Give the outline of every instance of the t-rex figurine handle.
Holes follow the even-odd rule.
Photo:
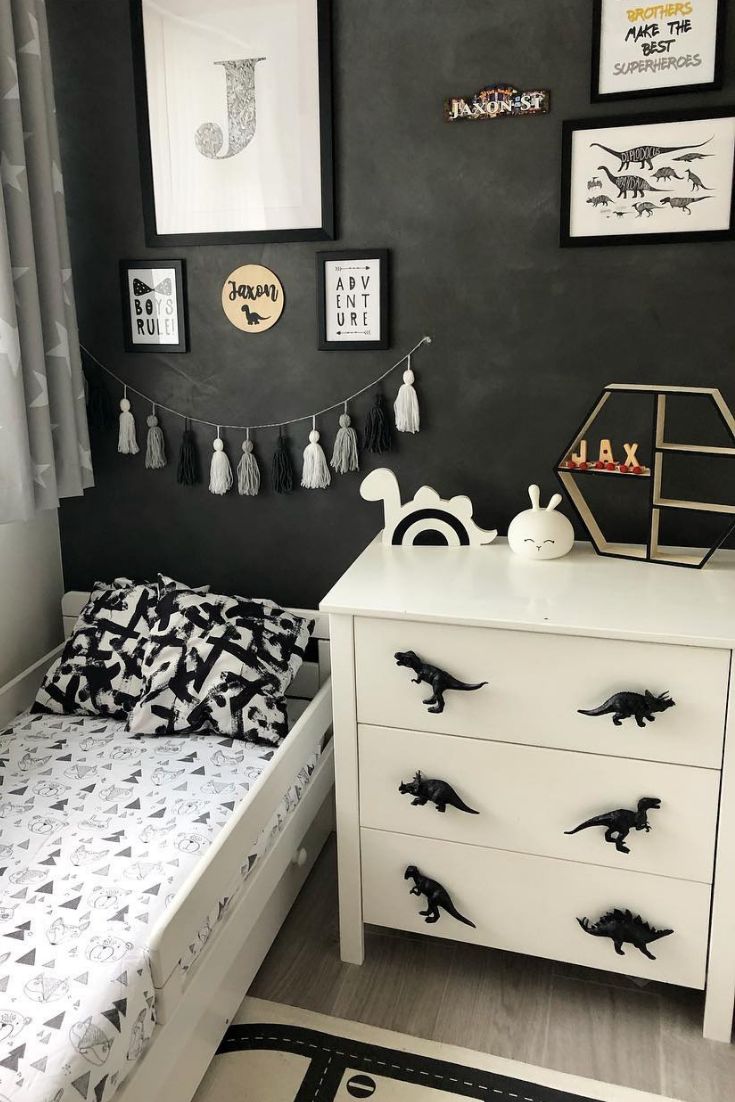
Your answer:
[[[429,924],[438,922],[441,917],[441,908],[458,921],[475,929],[475,923],[460,913],[456,908],[447,890],[438,882],[422,874],[416,866],[410,865],[405,869],[404,880],[413,880],[413,886],[410,890],[410,894],[419,896],[424,895],[427,900],[427,908],[418,912]]]
[[[432,690],[432,696],[424,701],[430,713],[439,714],[443,712],[445,707],[444,694],[448,690],[459,691],[475,691],[487,685],[486,681],[470,684],[461,681],[437,667],[427,664],[413,650],[404,652],[396,652],[394,656],[396,663],[399,667],[405,667],[414,672],[415,676],[412,680],[414,684],[426,683],[430,685]]]

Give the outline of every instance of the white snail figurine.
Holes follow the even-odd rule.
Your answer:
[[[574,542],[574,531],[571,522],[562,514],[555,510],[562,500],[561,494],[554,494],[545,510],[540,508],[540,491],[538,485],[530,485],[528,492],[533,507],[519,513],[512,521],[508,530],[508,543],[513,552],[526,559],[539,560],[548,560],[564,556],[571,550]]]

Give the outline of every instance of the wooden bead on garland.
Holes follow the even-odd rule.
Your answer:
[[[338,473],[342,474],[359,470],[359,463],[357,445],[357,436],[355,431],[351,426],[351,419],[347,412],[347,402],[345,402],[344,411],[339,418],[339,429],[336,436],[331,461],[332,468]]]
[[[246,432],[246,439],[242,445],[243,454],[238,467],[238,491],[240,495],[249,496],[254,496],[258,494],[260,486],[260,474],[257,462],[253,450],[253,444],[250,438],[249,428]]]
[[[403,375],[403,381],[394,404],[394,411],[396,428],[399,432],[418,433],[420,426],[420,419],[418,399],[413,385],[415,377],[411,367],[411,354],[407,358],[407,368]]]
[[[379,390],[376,394],[375,401],[368,414],[365,432],[365,444],[370,451],[376,454],[381,454],[386,451],[390,450],[392,441],[390,421],[385,411],[383,393]]]
[[[325,489],[331,484],[331,477],[325,454],[319,442],[320,435],[316,428],[315,417],[312,417],[312,429],[309,435],[309,442],[304,451],[304,458],[301,482],[302,487],[312,489]]]
[[[179,484],[190,486],[194,485],[201,480],[199,459],[194,435],[189,418],[186,418],[182,439],[177,470],[177,480]]]
[[[131,409],[131,404],[127,397],[127,387],[124,387],[124,395],[120,403],[118,450],[119,454],[134,455],[140,451],[137,443],[135,422]]]
[[[160,469],[166,466],[166,460],[164,436],[157,417],[155,404],[153,404],[151,414],[147,419],[148,430],[146,450],[145,465],[146,469]]]
[[[213,443],[213,453],[211,461],[209,489],[212,494],[223,495],[229,491],[233,484],[233,476],[230,462],[224,450],[224,444],[220,436],[220,430],[218,425],[217,436]]]
[[[283,434],[282,427],[279,427],[279,437],[272,463],[272,478],[274,491],[280,494],[289,493],[293,490],[294,482],[294,470],[286,439]]]

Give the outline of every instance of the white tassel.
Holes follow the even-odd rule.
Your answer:
[[[166,466],[166,458],[164,437],[157,418],[154,404],[152,413],[147,419],[148,430],[146,450],[145,465],[146,469],[160,469]]]
[[[347,412],[347,406],[345,402],[345,409],[339,420],[339,429],[336,436],[331,461],[332,468],[338,473],[342,474],[359,470],[359,464],[356,432],[351,426],[351,420]]]
[[[233,476],[230,462],[224,450],[224,444],[220,437],[218,427],[218,433],[213,445],[213,452],[210,469],[209,492],[218,495],[225,495],[233,485]]]
[[[238,466],[238,491],[240,495],[253,496],[258,494],[260,486],[260,473],[256,459],[253,453],[253,445],[250,439],[249,429],[245,440],[242,445],[243,455]]]
[[[309,443],[305,449],[301,483],[302,487],[313,489],[323,489],[328,487],[332,481],[325,455],[319,443],[320,435],[315,426],[315,417],[312,430],[309,435]]]
[[[407,370],[403,374],[403,383],[399,390],[394,406],[395,423],[398,432],[417,433],[420,428],[420,419],[418,399],[413,385],[415,376],[411,368],[411,358],[409,354]]]
[[[118,450],[119,454],[134,455],[140,451],[137,443],[135,421],[130,408],[130,402],[127,398],[127,388],[124,388],[124,396],[120,403]]]

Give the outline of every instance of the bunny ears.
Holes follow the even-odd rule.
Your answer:
[[[535,484],[528,487],[529,497],[534,511],[540,511],[540,488]],[[545,510],[551,512],[558,507],[562,500],[561,494],[555,493],[551,498]]]

